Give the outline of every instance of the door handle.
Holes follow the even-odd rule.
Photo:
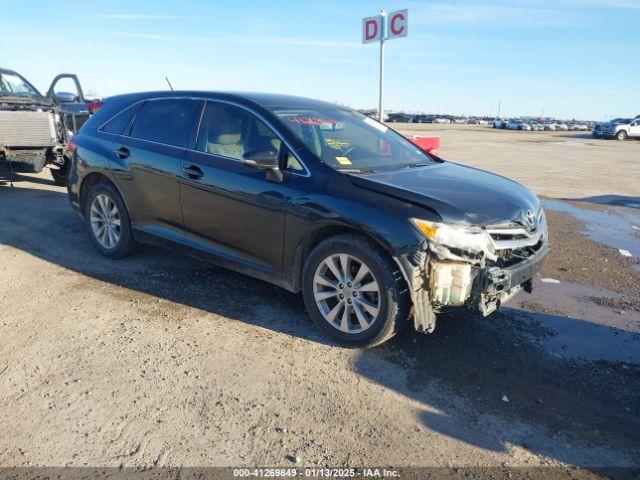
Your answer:
[[[193,179],[198,178],[204,177],[204,173],[201,168],[196,165],[188,165],[183,167],[183,173],[188,177]]]
[[[123,146],[122,146],[115,148],[114,154],[117,158],[124,159],[129,157],[131,153],[129,149]]]

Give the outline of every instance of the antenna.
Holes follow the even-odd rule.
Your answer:
[[[165,79],[171,90],[171,91],[175,91],[174,90],[167,76],[165,76]]]

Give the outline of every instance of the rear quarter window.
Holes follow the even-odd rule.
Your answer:
[[[130,124],[133,117],[142,104],[138,103],[129,107],[118,113],[105,123],[101,130],[107,133],[115,134],[119,135],[124,133],[127,128]]]
[[[200,102],[192,99],[162,99],[146,101],[136,115],[131,132],[131,136],[136,138],[181,147],[186,147],[188,143]]]

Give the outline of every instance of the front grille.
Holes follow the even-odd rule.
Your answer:
[[[526,259],[540,250],[546,242],[546,219],[543,215],[541,221],[535,229],[529,230],[518,224],[503,225],[487,227],[487,231],[489,234],[498,258],[492,265],[504,268],[514,265]]]
[[[537,228],[530,231],[520,226],[512,226],[510,227],[490,227],[486,229],[491,238],[494,248],[498,251],[515,249],[529,247],[536,245],[540,240],[543,235],[542,228]]]
[[[545,244],[545,240],[541,239],[534,245],[518,248],[502,250],[498,251],[498,259],[489,266],[497,266],[501,268],[509,267],[519,263],[541,250]]]

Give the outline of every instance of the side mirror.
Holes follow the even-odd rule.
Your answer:
[[[69,103],[76,102],[78,97],[76,96],[78,95],[68,92],[57,92],[59,93],[55,93],[55,97],[58,102],[63,103]]]
[[[279,167],[279,154],[278,150],[272,147],[263,147],[245,152],[242,157],[242,163],[253,168],[267,170],[267,179],[278,183],[282,181],[283,177],[282,173]]]

